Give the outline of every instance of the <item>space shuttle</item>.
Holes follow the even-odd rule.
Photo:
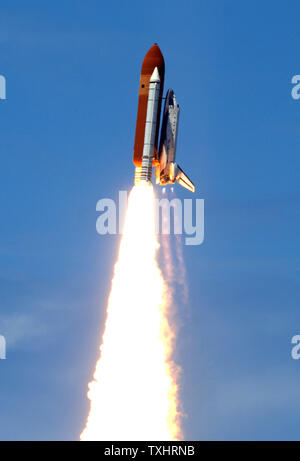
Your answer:
[[[135,167],[135,184],[141,183],[152,184],[152,170],[155,166],[155,172],[156,184],[163,186],[177,182],[182,186],[195,193],[195,186],[188,177],[182,170],[176,162],[176,147],[178,130],[179,114],[180,109],[173,90],[169,89],[165,97],[163,98],[163,93],[165,66],[163,56],[157,44],[154,44],[149,50],[145,56],[142,65],[140,81],[138,107],[135,138],[133,160]],[[161,107],[163,99],[165,99],[161,128],[160,131],[160,123]],[[161,135],[158,146],[159,130]]]

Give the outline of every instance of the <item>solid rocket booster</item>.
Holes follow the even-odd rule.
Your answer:
[[[193,192],[195,191],[195,186],[185,174],[175,161],[179,114],[179,106],[177,103],[175,95],[172,89],[168,90],[165,100],[164,112],[159,145],[159,150],[157,150],[160,121],[160,116],[164,79],[165,66],[163,56],[157,44],[154,44],[147,53],[143,61],[140,80],[138,108],[135,137],[134,148],[133,161],[135,165],[135,184],[142,182],[142,183],[151,184],[152,174],[152,167],[156,166],[156,183],[161,185],[174,184],[175,180],[184,187]]]
[[[152,175],[153,158],[154,154],[155,140],[156,133],[158,106],[159,102],[160,82],[160,78],[157,66],[156,66],[150,79],[149,89],[146,118],[144,142],[143,151],[140,181],[147,182],[151,183]]]

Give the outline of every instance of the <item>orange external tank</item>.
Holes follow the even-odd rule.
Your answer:
[[[134,147],[133,162],[136,167],[141,167],[142,163],[146,118],[150,78],[156,66],[158,70],[160,79],[160,88],[158,109],[157,113],[155,141],[154,150],[153,165],[157,164],[158,155],[157,150],[161,106],[164,81],[165,65],[163,56],[156,42],[149,50],[145,56],[142,64],[140,80],[138,106]]]

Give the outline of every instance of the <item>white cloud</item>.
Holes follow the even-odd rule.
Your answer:
[[[4,336],[7,343],[7,347],[12,348],[16,347],[20,344],[37,337],[44,335],[46,332],[46,326],[42,324],[40,320],[31,314],[14,314],[10,315],[0,315],[0,334]]]

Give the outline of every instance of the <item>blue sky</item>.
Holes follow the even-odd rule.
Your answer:
[[[155,41],[160,45],[166,61],[166,88],[173,86],[182,109],[177,154],[180,164],[197,185],[197,197],[205,199],[205,243],[198,247],[183,247],[190,295],[182,314],[183,324],[178,341],[177,358],[183,368],[182,399],[187,416],[184,422],[186,438],[192,440],[299,439],[300,407],[299,395],[300,363],[291,359],[291,337],[300,333],[299,258],[299,171],[300,102],[291,98],[291,77],[299,73],[299,2],[267,1],[160,1],[156,14],[149,4],[134,1],[20,1],[14,0],[0,4],[0,73],[7,78],[7,101],[0,101],[1,206],[0,253],[0,331],[8,341],[7,360],[0,361],[0,440],[77,439],[87,415],[86,388],[95,363],[113,265],[119,242],[118,237],[100,237],[95,230],[97,200],[104,197],[117,198],[117,191],[131,188],[133,173],[132,156],[140,65],[145,52]],[[178,197],[189,198],[190,194],[176,186]]]

